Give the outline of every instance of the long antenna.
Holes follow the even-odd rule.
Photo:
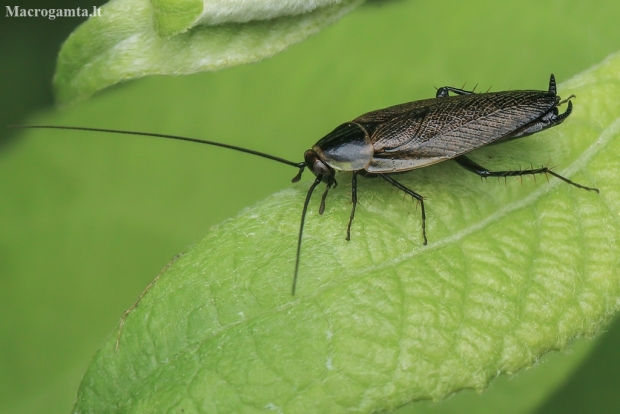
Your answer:
[[[322,179],[322,175],[318,174],[314,182],[309,189],[303,207],[301,218],[300,228],[298,238],[296,257],[294,276],[293,281],[291,293],[295,296],[297,277],[298,279],[298,271],[300,259],[300,255],[302,239],[305,220],[307,210],[311,196],[313,192],[317,185],[321,183]]]
[[[164,138],[199,143],[225,148],[261,157],[299,168],[299,172],[292,180],[292,182],[298,182],[306,166],[305,162],[294,162],[268,154],[241,147],[212,141],[173,135],[143,132],[110,129],[68,126],[46,125],[9,125],[8,128],[17,129],[53,129],[98,132],[145,136]],[[318,175],[308,191],[304,204],[302,213],[297,246],[295,268],[292,289],[292,294],[295,294],[298,272],[303,231],[307,209],[313,192],[317,185],[321,183],[322,179],[322,175]]]
[[[304,162],[294,162],[279,157],[264,153],[241,147],[212,141],[173,135],[154,133],[131,131],[97,128],[67,126],[45,125],[9,125],[8,128],[19,129],[51,129],[72,130],[98,132],[123,134],[155,137],[179,140],[204,144],[225,148],[254,155],[272,160],[298,168],[302,169],[306,166]]]

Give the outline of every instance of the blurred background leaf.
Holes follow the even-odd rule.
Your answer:
[[[51,105],[51,81],[55,53],[77,19],[21,19],[0,17],[2,89],[0,118],[3,124],[43,122],[141,130],[188,135],[242,145],[299,160],[303,151],[337,124],[366,111],[397,103],[433,96],[432,86],[474,84],[497,90],[545,87],[548,74],[554,72],[560,83],[620,49],[620,27],[616,24],[620,5],[611,2],[557,1],[546,3],[527,1],[516,3],[396,0],[370,2],[318,35],[266,61],[221,72],[174,78],[156,77],[118,86],[63,112],[47,109],[26,120],[26,115]],[[0,283],[0,355],[0,412],[68,412],[88,362],[117,324],[119,317],[170,258],[201,238],[211,226],[272,193],[289,186],[290,171],[264,161],[185,144],[137,138],[101,137],[55,132],[19,135],[14,131],[0,130]],[[619,383],[617,341],[620,325],[616,323],[596,341],[578,341],[572,354],[550,354],[543,365],[495,382],[482,396],[467,391],[442,402],[411,405],[401,410],[408,412],[537,412],[615,411],[619,405],[613,384]],[[88,3],[41,1],[39,7],[91,7]]]
[[[296,0],[299,7],[286,3],[257,0],[240,3],[243,14],[223,3],[210,2],[203,17],[193,27],[202,11],[202,2],[170,0],[158,2],[154,8],[150,0],[114,0],[98,10],[99,15],[80,26],[66,41],[59,54],[56,74],[54,80],[57,100],[63,104],[86,98],[97,91],[119,82],[150,75],[175,75],[217,70],[245,63],[255,62],[275,54],[332,24],[360,4],[362,0],[312,1]],[[290,6],[281,9],[282,4]],[[191,17],[187,21],[187,12]]]

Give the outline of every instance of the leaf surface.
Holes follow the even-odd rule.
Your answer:
[[[560,85],[561,95],[576,94],[575,111],[563,125],[534,136],[504,144],[500,147],[514,159],[541,164],[551,159],[559,164],[555,171],[577,182],[600,188],[600,194],[583,191],[550,177],[548,184],[544,179],[485,183],[448,162],[398,176],[399,181],[427,197],[429,246],[421,245],[419,209],[379,179],[360,182],[358,209],[350,243],[343,240],[350,207],[346,173],[338,179],[345,190],[329,193],[326,214],[318,217],[317,194],[309,210],[303,245],[297,296],[289,295],[301,204],[308,186],[307,181],[274,195],[220,225],[171,265],[129,316],[122,332],[119,352],[114,351],[116,337],[111,337],[85,375],[76,404],[75,412],[137,412],[183,410],[187,412],[251,412],[272,409],[287,412],[373,412],[391,409],[412,401],[441,398],[464,388],[483,390],[495,376],[529,367],[550,350],[563,349],[573,338],[592,335],[617,311],[620,301],[618,224],[620,200],[618,154],[620,150],[620,55],[613,55],[601,64]],[[492,170],[499,146],[478,150],[472,157]]]

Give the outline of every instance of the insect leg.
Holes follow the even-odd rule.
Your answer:
[[[322,215],[323,215],[325,208],[325,202],[328,192],[331,187],[332,184],[330,183],[329,182],[326,186],[326,188],[322,196],[320,205],[319,210],[319,214]]]
[[[446,86],[445,87],[441,87],[437,89],[436,96],[436,98],[442,98],[447,97],[449,96],[449,92],[452,92],[459,95],[473,94],[475,92],[471,91],[467,91],[462,89]]]
[[[501,177],[517,176],[541,174],[550,174],[562,180],[567,183],[579,188],[599,193],[599,189],[584,186],[574,182],[554,172],[547,167],[543,167],[535,169],[521,170],[495,171],[490,171],[465,156],[460,156],[453,159],[464,168],[482,177],[488,177],[492,176]]]
[[[354,218],[356,208],[357,200],[357,172],[353,170],[352,177],[352,209],[347,229],[347,235],[346,240],[350,242],[350,233],[352,222]]]
[[[378,174],[386,181],[412,197],[419,201],[421,206],[422,222],[422,226],[423,244],[426,245],[427,243],[425,224],[426,219],[423,198],[424,197],[418,194],[399,183],[395,180],[386,174]]]
[[[332,177],[330,181],[327,183],[325,191],[323,194],[321,201],[319,211],[320,216],[324,213],[325,207],[325,202],[328,192],[332,186],[332,184],[335,189],[338,185],[337,181]]]

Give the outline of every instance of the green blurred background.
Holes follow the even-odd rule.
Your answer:
[[[370,2],[325,31],[269,60],[220,72],[180,77],[155,77],[120,85],[62,111],[53,109],[51,86],[55,57],[62,41],[81,20],[77,19],[18,19],[5,17],[5,6],[40,7],[92,7],[87,1],[29,0],[28,5],[3,1],[0,27],[1,125],[42,122],[172,133],[224,141],[300,161],[302,152],[334,126],[365,111],[434,95],[433,86],[475,84],[481,89],[545,89],[551,71],[562,82],[620,49],[620,4],[602,1],[438,2],[403,0]],[[247,156],[185,144],[155,140],[46,131],[24,134],[0,128],[0,407],[2,413],[68,413],[87,363],[144,287],[174,255],[185,250],[216,224],[277,190],[286,188],[295,171]],[[467,391],[439,404],[425,403],[403,407],[402,412],[620,412],[620,351],[620,323],[615,323],[595,341],[579,340],[573,353],[550,354],[546,363],[494,385],[481,396]]]

